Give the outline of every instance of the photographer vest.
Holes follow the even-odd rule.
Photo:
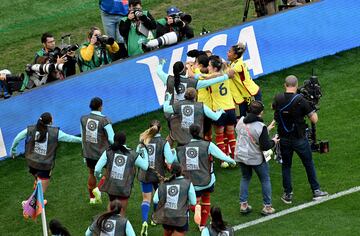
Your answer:
[[[150,38],[148,39],[145,35],[139,32],[138,27],[140,24],[140,20],[138,24],[136,21],[131,21],[130,29],[129,29],[127,42],[126,43],[129,57],[141,54],[145,53],[144,52],[141,45],[146,44],[148,40],[154,38]],[[127,15],[120,20],[122,21],[126,22],[128,19]],[[143,15],[149,16],[148,15],[148,11],[143,11]],[[151,31],[151,35],[155,36],[156,31]],[[142,27],[146,27],[142,24],[141,22]]]
[[[203,103],[195,102],[187,100],[176,102],[173,105],[174,115],[170,119],[170,133],[171,137],[179,143],[183,145],[189,143],[192,137],[189,131],[189,127],[193,124],[199,125],[201,131],[199,135],[200,137],[204,137],[203,136],[204,112]]]
[[[189,142],[186,146],[180,146],[176,148],[178,159],[182,167],[184,176],[188,179],[190,179],[194,186],[205,186],[209,184],[211,180],[211,162],[208,155],[208,150],[210,143],[207,141],[198,140]]]
[[[115,15],[119,15],[126,16],[128,13],[128,1],[126,0],[120,0],[122,1],[116,0],[100,0],[99,2],[99,6],[101,10],[108,14]]]
[[[197,81],[193,79],[186,78],[180,77],[179,92],[179,93],[176,92],[175,85],[175,80],[174,76],[169,75],[167,79],[166,90],[166,92],[169,92],[172,96],[169,104],[172,105],[176,102],[185,100],[184,96],[187,88],[195,88],[196,90],[197,82]],[[172,114],[166,113],[164,113],[165,117],[167,120],[170,119],[171,115]]]
[[[115,152],[110,149],[109,148],[106,152],[107,159],[106,168],[107,169],[105,182],[100,188],[101,191],[106,192],[111,195],[123,197],[128,197],[130,196],[136,171],[135,167],[135,163],[137,155],[134,151],[130,150],[130,152],[125,154],[120,151]]]
[[[147,146],[149,166],[147,171],[145,171],[140,168],[138,174],[138,180],[144,183],[158,183],[160,182],[158,177],[155,171],[161,175],[161,176],[165,176],[165,163],[164,148],[166,141],[166,140],[161,137],[154,137]]]
[[[278,133],[280,137],[295,138],[304,138],[305,134],[306,124],[304,118],[307,114],[303,114],[302,105],[307,102],[301,94],[283,93],[275,96],[275,100],[274,107],[275,111],[274,118],[278,125]]]
[[[156,223],[161,224],[165,224],[173,226],[182,227],[187,223],[188,219],[188,193],[190,186],[191,181],[183,178],[176,178],[176,179],[160,184],[158,191],[159,200],[158,205],[154,214],[154,219]]]
[[[236,235],[234,233],[234,229],[231,227],[226,227],[226,229],[222,231],[218,232],[217,232],[213,229],[211,225],[207,225],[209,226],[206,226],[209,232],[209,236],[232,236]]]
[[[236,128],[240,127],[240,129],[236,130],[237,134],[237,139],[235,149],[235,160],[243,163],[247,165],[260,165],[264,160],[263,154],[260,148],[259,143],[259,139],[265,124],[261,122],[257,121],[251,123],[245,124],[243,121],[245,117],[241,117],[236,127]]]
[[[85,115],[81,117],[82,137],[83,153],[83,157],[88,158],[94,160],[98,160],[104,151],[109,147],[110,143],[109,144],[107,133],[104,127],[109,124],[111,124],[110,120],[106,117],[90,113],[89,115]]]
[[[99,229],[97,225],[97,221],[99,217],[96,217],[91,226],[90,227],[91,230],[94,235],[107,236],[112,236],[110,235],[117,236],[126,236],[126,230],[127,218],[123,217],[120,215],[112,215],[106,220],[105,224],[105,228],[103,230],[107,233],[102,232],[101,229]]]
[[[94,52],[92,57],[90,61],[85,61],[82,57],[80,51],[78,58],[78,63],[80,70],[80,72],[83,72],[88,71],[106,64],[106,60],[107,61],[109,65],[112,61],[112,60],[109,54],[107,47],[103,48],[101,48],[101,46],[94,45]],[[86,42],[81,45],[80,50],[89,46],[91,42]]]
[[[28,166],[40,170],[47,170],[45,171],[51,170],[54,165],[55,156],[58,143],[58,138],[59,128],[53,127],[48,126],[45,141],[40,143],[40,142],[35,141],[37,135],[39,135],[38,131],[36,131],[36,126],[29,126],[27,129],[27,138],[25,144],[25,157],[27,161]]]

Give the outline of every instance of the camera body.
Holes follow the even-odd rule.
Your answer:
[[[186,24],[190,24],[192,20],[192,19],[191,15],[181,12],[177,12],[179,13],[176,13],[169,16],[173,19],[173,24],[176,25],[182,24],[183,21]]]
[[[318,80],[317,76],[313,75],[312,75],[309,80],[305,80],[304,83],[304,85],[298,88],[298,93],[303,95],[304,97],[310,104],[314,109],[319,110],[319,106],[318,104],[322,96],[321,87]]]
[[[134,8],[133,11],[134,14],[136,19],[139,19],[143,14],[143,12],[141,8]]]
[[[62,48],[57,47],[56,46],[54,50],[48,53],[49,63],[56,63],[58,57],[61,57],[67,54],[68,52],[75,51],[79,48],[79,46],[78,44],[74,44],[72,45],[67,45]]]
[[[100,35],[102,36],[97,36],[97,43],[98,41],[102,48],[105,48],[107,44],[110,45],[112,45],[114,42],[114,38],[110,37],[106,35]]]

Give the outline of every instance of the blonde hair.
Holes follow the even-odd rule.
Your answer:
[[[160,131],[161,125],[159,121],[157,120],[153,120],[150,124],[149,128],[142,133],[140,135],[139,140],[140,142],[146,144],[144,145],[148,145],[152,138]]]

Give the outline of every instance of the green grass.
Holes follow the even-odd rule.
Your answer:
[[[324,96],[321,100],[321,108],[319,112],[318,137],[329,140],[331,152],[325,155],[314,154],[314,159],[319,180],[323,188],[331,193],[339,192],[359,184],[360,175],[356,167],[360,165],[359,124],[356,119],[359,115],[359,102],[357,80],[359,70],[360,48],[352,50],[283,70],[260,78],[257,82],[262,88],[266,107],[265,120],[270,122],[272,115],[270,108],[271,100],[275,93],[282,91],[283,78],[289,74],[295,74],[302,80],[308,78],[314,67],[321,83]],[[26,63],[32,62],[34,53],[41,47],[40,38],[44,31],[51,31],[58,40],[62,34],[72,33],[74,42],[80,43],[85,40],[86,30],[93,25],[102,26],[98,8],[97,1],[87,0],[80,1],[70,0],[65,1],[5,0],[0,5],[1,18],[0,25],[1,40],[0,49],[0,68],[8,68],[14,72],[20,72]],[[49,203],[46,209],[47,219],[58,218],[67,226],[73,235],[83,235],[93,216],[105,210],[107,201],[102,206],[88,206],[87,179],[87,169],[82,159],[80,145],[70,144],[60,144],[57,161],[46,197]],[[236,234],[261,235],[310,235],[314,234],[335,235],[355,235],[359,230],[359,214],[358,209],[359,194],[357,193],[256,226],[244,230]],[[20,203],[31,194],[33,181],[23,158],[0,162],[0,205],[1,209],[0,220],[0,235],[41,235],[41,223],[39,218],[37,223],[23,220]],[[177,1],[143,0],[144,5],[156,17],[162,17],[167,6],[174,5],[193,15],[195,29],[198,34],[203,26],[210,30],[214,31],[240,23],[242,16],[242,1],[229,0],[225,1],[204,0],[190,1]],[[217,179],[216,190],[212,196],[212,204],[222,208],[225,219],[232,225],[246,222],[260,217],[261,203],[261,191],[258,180],[254,177],[250,186],[250,199],[254,212],[247,216],[240,216],[238,209],[238,202],[240,173],[238,169],[222,170],[216,162],[216,173]],[[161,110],[114,125],[116,130],[125,130],[128,135],[128,145],[134,148],[137,143],[138,135],[144,130],[152,119],[162,119],[164,137],[168,132]],[[293,164],[294,206],[312,200],[304,169],[297,157]],[[140,209],[141,196],[139,184],[135,182],[127,214],[138,234],[141,228]],[[279,199],[282,192],[280,166],[271,161],[271,175],[273,191],[273,205],[278,211],[288,208]],[[149,235],[162,235],[162,227],[149,228]],[[198,235],[195,225],[191,223],[189,235]],[[226,9],[226,15],[223,10],[218,9]]]
[[[360,165],[359,154],[359,123],[353,122],[354,118],[359,116],[357,91],[357,79],[360,48],[358,48],[291,68],[260,78],[257,82],[262,88],[266,105],[265,120],[269,122],[272,116],[270,108],[271,100],[274,94],[282,91],[283,78],[289,74],[294,74],[303,80],[308,78],[311,68],[315,68],[323,89],[324,96],[321,100],[321,108],[319,112],[318,138],[330,140],[330,153],[322,155],[314,153],[314,160],[317,170],[318,177],[322,187],[331,193],[335,193],[359,185],[360,175],[356,167]],[[49,189],[45,196],[49,202],[47,209],[47,219],[58,218],[67,226],[74,235],[82,235],[90,223],[93,216],[105,210],[106,204],[99,206],[92,207],[87,204],[88,196],[86,188],[87,170],[81,158],[81,146],[74,144],[62,144],[58,150],[58,157]],[[262,235],[272,234],[309,235],[315,234],[334,235],[351,235],[359,230],[359,214],[356,210],[360,195],[356,193],[339,199],[330,201],[315,207],[291,214],[272,221],[245,229],[237,234]],[[24,159],[16,159],[0,163],[1,175],[1,194],[0,203],[1,209],[0,222],[8,222],[0,225],[0,235],[39,235],[41,231],[41,224],[23,220],[21,213],[20,202],[30,194],[33,180],[27,169]],[[253,206],[254,212],[247,216],[240,216],[238,206],[238,201],[240,174],[238,169],[224,170],[219,168],[219,163],[215,163],[217,180],[216,190],[212,195],[212,204],[222,208],[225,219],[232,225],[242,223],[259,218],[262,205],[260,185],[255,175],[250,186],[250,202]],[[163,136],[167,134],[166,124],[160,110],[115,125],[115,130],[125,130],[128,135],[128,145],[134,147],[137,143],[138,135],[146,128],[149,121],[156,118],[161,120],[164,127]],[[293,164],[294,205],[302,204],[311,200],[312,195],[306,178],[305,171],[297,157]],[[141,195],[139,185],[136,180],[128,209],[128,215],[137,233],[141,229],[140,209]],[[278,164],[271,162],[271,176],[273,191],[273,206],[279,211],[290,207],[280,202],[280,196],[282,192],[281,181],[281,170]],[[149,228],[149,235],[162,235],[162,227]],[[198,235],[195,225],[191,222],[189,235]]]
[[[97,0],[84,0],[80,1],[72,0],[61,1],[51,0],[44,0],[40,1],[36,0],[2,0],[0,7],[1,16],[0,27],[1,38],[0,49],[0,68],[6,68],[10,70],[14,73],[19,73],[23,71],[26,64],[33,63],[34,55],[42,46],[40,41],[41,35],[45,32],[51,32],[57,41],[57,45],[61,44],[60,36],[71,33],[72,43],[76,43],[80,44],[86,40],[86,36],[88,31],[91,26],[98,26],[102,28],[101,19]],[[212,32],[223,28],[228,27],[241,23],[243,12],[243,1],[233,0],[220,1],[210,0],[202,0],[192,1],[184,0],[180,1],[172,0],[143,0],[143,9],[149,9],[152,15],[157,19],[166,16],[166,7],[174,5],[193,16],[193,26],[197,35],[200,33],[203,26]],[[249,19],[251,19],[253,10],[249,10]],[[226,9],[226,14],[222,11],[217,9]]]

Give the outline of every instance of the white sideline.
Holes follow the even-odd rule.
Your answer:
[[[310,202],[299,205],[276,213],[272,215],[267,216],[245,223],[234,226],[232,228],[236,231],[242,229],[261,223],[268,221],[272,219],[298,211],[318,204],[337,198],[350,194],[360,191],[360,186],[356,186],[347,190],[331,195],[320,200]]]

